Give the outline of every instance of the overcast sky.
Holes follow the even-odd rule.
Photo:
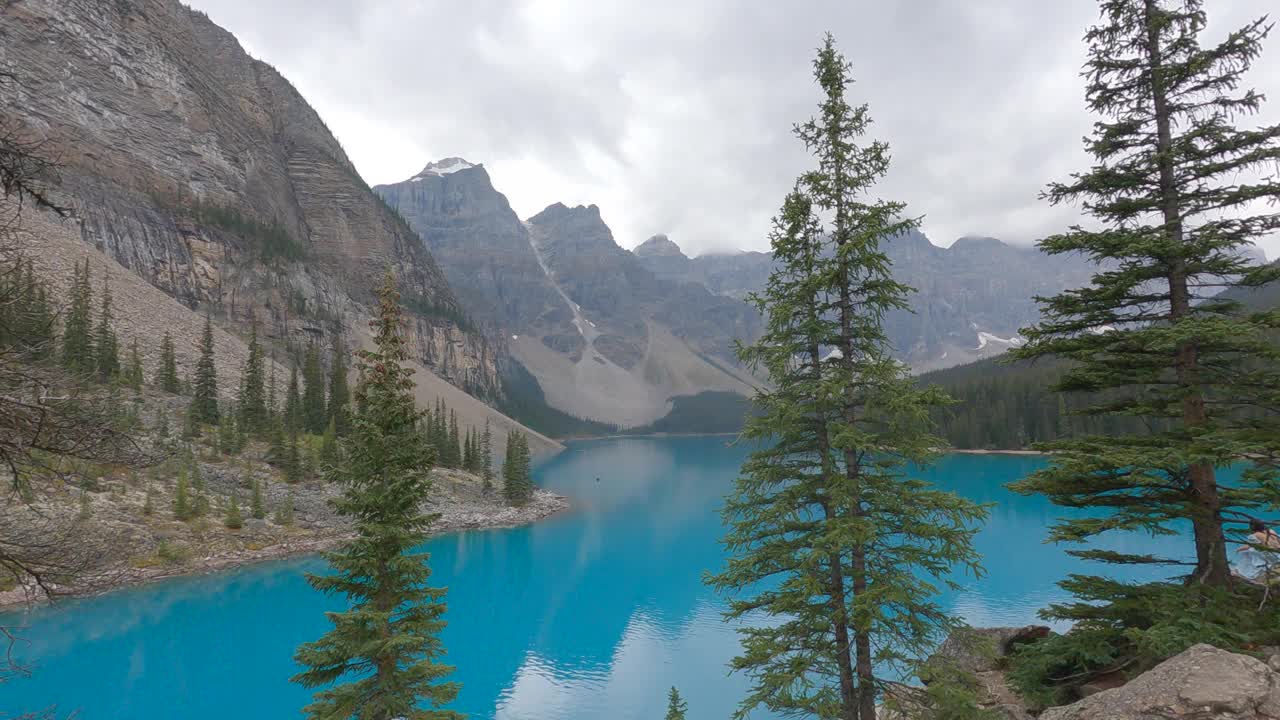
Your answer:
[[[647,0],[272,0],[186,0],[235,34],[250,53],[277,66],[318,109],[370,184],[404,181],[431,160],[457,155],[482,164],[522,218],[552,203],[599,205],[619,244],[632,248],[654,233],[666,233],[691,255],[714,250],[767,248],[768,221],[808,159],[790,128],[811,115],[819,96],[810,76],[812,57],[824,31],[831,30],[854,68],[853,99],[870,103],[874,135],[891,143],[894,163],[880,195],[906,201],[936,245],[973,233],[1026,244],[1073,221],[1073,208],[1051,208],[1036,197],[1046,183],[1088,166],[1080,141],[1092,122],[1083,107],[1082,33],[1097,16],[1094,0]],[[1262,115],[1245,122],[1280,122],[1280,33],[1275,33],[1248,80],[1273,98]],[[1268,0],[1207,0],[1210,40],[1275,6]],[[1272,259],[1280,255],[1280,237],[1263,243]]]

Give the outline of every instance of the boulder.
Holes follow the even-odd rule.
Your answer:
[[[930,657],[930,662],[948,662],[958,669],[974,673],[996,670],[1001,663],[1001,659],[1008,655],[1017,645],[1034,641],[1048,636],[1051,630],[1045,626],[1031,625],[1022,627],[966,628],[952,633],[942,644],[934,655]]]
[[[1164,662],[1121,687],[1101,691],[1070,705],[1051,708],[1040,716],[1041,720],[1208,720],[1247,720],[1280,719],[1280,675],[1266,663],[1249,656],[1233,653],[1200,643]]]

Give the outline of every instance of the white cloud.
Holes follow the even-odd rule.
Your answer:
[[[764,248],[768,221],[806,159],[790,132],[792,124],[807,118],[817,100],[808,65],[824,31],[831,30],[855,69],[854,98],[870,102],[875,135],[892,143],[895,164],[881,190],[925,217],[924,230],[940,245],[966,234],[990,235],[1025,244],[1074,220],[1072,208],[1051,208],[1037,198],[1045,184],[1087,166],[1079,139],[1089,128],[1078,70],[1085,54],[1080,38],[1098,12],[1092,0],[882,3],[869,0],[798,0],[793,3],[667,0],[639,4],[620,0],[386,0],[369,4],[340,0],[192,0],[254,52],[289,77],[327,120],[366,179],[374,184],[408,179],[430,160],[456,155],[483,164],[523,218],[554,202],[599,205],[621,245],[634,246],[653,233],[665,232],[692,254],[713,249]],[[1280,122],[1280,39],[1273,38],[1248,81],[1274,98],[1256,122]],[[1266,0],[1209,1],[1213,38],[1269,9]],[[1265,244],[1272,258],[1280,253],[1280,238]]]

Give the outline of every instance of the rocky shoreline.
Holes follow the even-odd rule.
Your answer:
[[[93,583],[91,589],[82,591],[74,589],[63,597],[88,597],[171,578],[201,575],[233,569],[268,561],[315,554],[335,547],[350,537],[350,533],[337,526],[317,527],[303,535],[288,536],[281,541],[260,547],[242,547],[192,558],[179,565],[151,567],[131,566]],[[524,506],[512,507],[491,502],[451,497],[429,509],[439,514],[431,533],[432,537],[463,531],[511,528],[534,523],[568,511],[571,506],[568,498],[537,488],[531,501]],[[34,588],[20,586],[0,593],[0,613],[20,611],[38,606],[46,599]]]

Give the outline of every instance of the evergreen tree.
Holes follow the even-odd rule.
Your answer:
[[[175,493],[174,506],[174,516],[176,520],[185,521],[191,519],[194,515],[193,508],[189,492],[187,473],[185,467],[179,469]]]
[[[172,394],[179,394],[181,386],[176,366],[175,348],[170,334],[167,330],[162,337],[160,348],[160,360],[156,376],[156,384],[164,392]]]
[[[291,369],[289,384],[286,393],[283,420],[283,426],[287,431],[292,432],[303,429],[303,423],[302,402],[299,390],[298,373],[296,364]]]
[[[230,497],[223,522],[225,526],[230,529],[238,529],[243,528],[244,522],[239,506],[238,499],[238,493],[234,492]]]
[[[463,468],[469,472],[474,472],[477,467],[473,437],[474,428],[468,427],[463,442]]]
[[[336,426],[336,418],[331,417],[322,437],[320,453],[320,458],[321,462],[327,465],[331,465],[337,461],[339,456],[339,451]]]
[[[482,488],[486,494],[492,490],[493,473],[492,466],[492,433],[489,420],[486,419],[483,433],[480,442],[480,472],[482,479]]]
[[[278,416],[279,409],[278,404],[278,397],[276,389],[276,365],[273,353],[268,365],[268,373],[266,406],[268,421],[268,431],[272,431],[280,420]]]
[[[354,716],[371,720],[462,718],[458,713],[440,708],[457,697],[458,683],[442,681],[454,669],[439,662],[445,651],[438,635],[444,627],[444,590],[427,586],[430,574],[425,553],[414,552],[425,540],[433,518],[419,510],[429,493],[433,450],[418,431],[420,415],[413,404],[411,371],[403,366],[408,357],[402,336],[402,318],[392,274],[388,273],[379,294],[379,312],[372,325],[376,350],[360,354],[364,380],[356,391],[362,410],[354,417],[344,463],[330,471],[330,478],[345,490],[335,506],[338,513],[353,520],[358,538],[327,557],[336,574],[307,577],[316,590],[347,595],[350,605],[347,611],[329,613],[336,627],[318,641],[300,646],[295,659],[307,668],[293,679],[309,688],[324,686],[304,712],[315,718],[346,718]]]
[[[248,355],[242,372],[240,394],[238,401],[239,424],[247,435],[261,437],[267,432],[269,425],[264,373],[264,360],[262,350],[258,340],[256,322],[251,328],[251,335],[248,347]]]
[[[295,483],[305,479],[304,469],[301,450],[299,444],[299,437],[296,430],[290,437],[287,449],[287,455],[283,465],[286,481],[290,483]]]
[[[668,707],[665,720],[685,720],[685,716],[687,709],[687,704],[680,695],[676,687],[670,687],[668,698]]]
[[[513,431],[508,437],[506,456],[503,468],[504,486],[504,496],[508,503],[514,505],[524,505],[532,498],[533,492],[530,463],[530,455],[527,439],[523,433]]]
[[[216,370],[214,355],[214,342],[211,318],[206,314],[206,322],[200,345],[200,356],[197,362],[192,387],[192,398],[191,407],[195,421],[202,424],[217,425],[220,419]]]
[[[124,371],[124,376],[126,381],[130,388],[136,392],[141,392],[144,381],[144,375],[142,362],[135,337],[130,344],[129,358]]]
[[[286,527],[294,525],[294,497],[290,489],[284,500],[277,508],[274,515],[273,520],[275,524]]]
[[[335,433],[340,436],[345,436],[349,429],[350,393],[347,377],[347,353],[340,334],[334,332],[329,383],[329,397],[326,411],[328,418],[334,426]]]
[[[1079,543],[1112,530],[1169,534],[1184,521],[1191,526],[1195,564],[1188,581],[1222,589],[1231,584],[1225,527],[1247,522],[1253,513],[1278,500],[1275,470],[1256,466],[1243,487],[1223,486],[1214,471],[1242,458],[1268,456],[1280,449],[1280,418],[1248,412],[1253,407],[1276,407],[1280,397],[1280,351],[1275,341],[1280,312],[1244,313],[1234,301],[1207,297],[1223,286],[1253,288],[1280,279],[1280,267],[1255,263],[1241,252],[1251,240],[1280,228],[1280,213],[1250,214],[1253,199],[1280,196],[1280,181],[1273,175],[1251,182],[1240,177],[1280,160],[1280,125],[1250,130],[1236,129],[1233,118],[1257,112],[1263,96],[1236,90],[1270,27],[1264,18],[1248,24],[1214,47],[1203,48],[1198,39],[1207,19],[1198,0],[1103,0],[1101,22],[1086,33],[1089,108],[1102,116],[1085,148],[1096,158],[1090,170],[1048,188],[1050,203],[1079,202],[1098,222],[1097,230],[1077,227],[1039,242],[1049,254],[1080,253],[1107,266],[1088,285],[1042,301],[1042,323],[1030,330],[1022,358],[1057,356],[1074,361],[1055,388],[1065,393],[1107,393],[1078,411],[1087,417],[1137,418],[1153,431],[1088,437],[1051,444],[1053,465],[1014,486],[1018,491],[1043,493],[1061,506],[1106,508],[1109,516],[1062,520],[1050,534],[1052,540]],[[1114,584],[1100,578],[1074,577],[1065,585],[1086,601],[1114,595]],[[1072,554],[1109,562],[1178,565],[1180,559],[1089,550]],[[1094,608],[1054,606],[1055,618],[1100,617]]]
[[[75,268],[70,295],[70,302],[63,325],[62,348],[62,360],[64,367],[73,372],[85,375],[92,375],[96,369],[92,341],[92,297],[89,262],[87,258],[82,269],[78,263]]]
[[[916,388],[906,369],[893,360],[882,323],[887,311],[906,307],[907,287],[894,280],[882,244],[914,226],[902,204],[872,198],[873,184],[887,172],[889,153],[884,143],[861,141],[870,121],[867,108],[848,104],[849,67],[828,35],[813,66],[825,98],[817,117],[797,127],[797,134],[816,159],[816,168],[802,175],[777,216],[771,236],[775,267],[764,292],[752,299],[767,320],[764,336],[741,352],[746,365],[767,371],[772,388],[759,391],[744,437],[758,442],[723,509],[730,555],[724,571],[709,580],[730,595],[728,618],[757,624],[741,628],[743,653],[730,663],[753,683],[737,714],[744,718],[760,705],[777,714],[874,720],[878,696],[893,678],[910,676],[943,635],[958,625],[936,602],[937,583],[947,583],[953,567],[978,571],[972,536],[985,513],[981,507],[908,475],[929,460],[942,441],[928,432],[930,408],[945,400],[937,390]],[[972,706],[972,698],[957,690],[952,703]]]
[[[94,335],[94,360],[99,381],[104,382],[109,382],[119,374],[120,366],[118,347],[118,340],[112,324],[113,319],[110,288],[106,277],[104,275],[102,298],[98,323]]]
[[[457,420],[456,412],[451,410],[449,414],[449,420],[447,447],[448,453],[446,466],[457,469],[462,467],[462,456],[460,436],[460,432]]]
[[[251,503],[250,514],[253,519],[264,519],[266,515],[265,503],[263,495],[261,482],[254,474],[251,478]]]
[[[321,363],[319,349],[317,343],[312,343],[306,352],[303,368],[303,389],[301,413],[302,417],[302,427],[307,433],[318,434],[323,432],[327,422],[324,384],[324,373]]]

